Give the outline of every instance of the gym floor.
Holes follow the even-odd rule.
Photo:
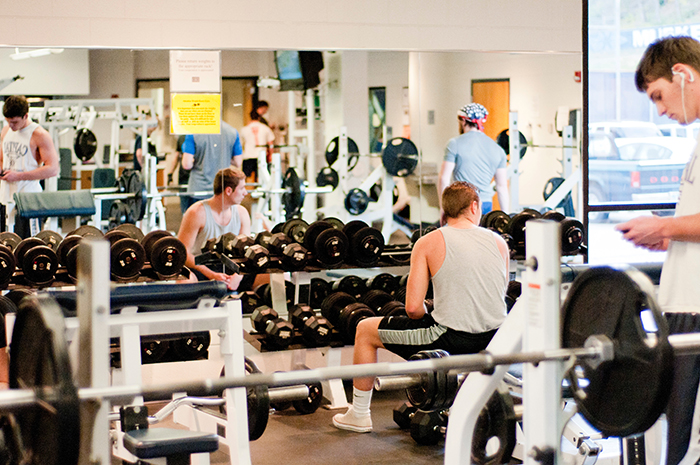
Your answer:
[[[443,463],[444,459],[444,440],[435,446],[422,446],[415,443],[409,432],[399,429],[393,420],[393,409],[407,399],[404,391],[375,392],[372,401],[373,432],[362,434],[342,431],[335,428],[331,422],[332,416],[345,410],[330,410],[322,407],[311,415],[300,415],[293,409],[272,413],[267,427],[261,438],[250,443],[252,462],[255,465],[284,463],[286,465],[326,465],[330,464],[347,465],[364,464],[403,465],[410,463],[414,465]],[[220,450],[211,455],[211,465],[222,465],[230,463],[228,455]],[[160,424],[165,427],[182,427],[169,421]],[[149,409],[151,413],[160,408],[162,404],[152,404]],[[113,459],[112,465],[121,465],[120,461]],[[348,385],[345,392],[352,393],[352,388]]]

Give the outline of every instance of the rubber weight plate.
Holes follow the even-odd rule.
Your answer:
[[[0,245],[0,285],[6,285],[11,279],[16,269],[16,260],[14,255],[10,249],[4,245]]]
[[[562,343],[565,348],[582,347],[590,335],[605,335],[613,341],[615,349],[615,360],[601,363],[596,369],[582,361],[568,375],[579,412],[596,428],[605,435],[624,437],[644,432],[653,424],[664,410],[671,392],[673,376],[673,353],[668,338],[668,326],[655,300],[653,285],[647,277],[633,268],[624,270],[602,267],[588,269],[574,280],[562,309],[563,319]]]
[[[516,427],[517,421],[511,396],[508,392],[499,390],[495,391],[479,414],[473,431],[471,456],[472,462],[481,465],[499,465],[505,463],[510,463],[512,455],[516,442]],[[493,438],[498,438],[498,448],[492,451],[488,446],[489,442],[494,443]]]
[[[261,437],[265,430],[268,422],[270,405],[269,392],[267,386],[259,386],[247,387],[247,401],[249,440],[253,441]],[[245,358],[245,364],[247,373],[259,373],[261,372],[251,359]]]
[[[28,455],[32,457],[32,463],[46,465],[75,465],[78,461],[80,434],[79,405],[77,391],[73,383],[62,312],[54,300],[46,296],[23,299],[16,316],[10,348],[12,354],[9,370],[9,383],[11,389],[27,389],[45,387],[53,389],[55,396],[43,399],[43,404],[25,408],[17,418],[23,447]],[[36,394],[41,397],[43,390],[37,389]]]
[[[116,229],[126,232],[134,239],[141,242],[144,237],[144,235],[140,228],[132,224],[125,224],[119,225]]]
[[[159,240],[166,237],[173,237],[169,231],[161,230],[154,230],[145,235],[143,239],[139,242],[142,245],[147,257],[149,257],[152,249],[155,243]]]
[[[84,237],[88,237],[103,238],[104,234],[101,230],[93,226],[87,225],[83,225],[68,234],[69,235],[76,235]]]
[[[315,382],[306,384],[309,390],[309,394],[306,399],[304,399],[293,401],[292,405],[297,412],[301,414],[310,414],[315,412],[319,408],[323,398],[323,390],[320,382]],[[295,366],[295,370],[310,369],[303,365]]]
[[[496,139],[497,144],[504,150],[508,156],[510,149],[510,141],[509,130],[505,129],[499,133]],[[527,140],[522,132],[518,131],[519,136],[520,148],[520,158],[523,158],[527,150]]]
[[[388,293],[382,290],[374,289],[369,291],[361,297],[360,301],[366,305],[376,313],[380,314],[382,307],[389,302],[394,301],[394,298]]]
[[[201,360],[206,358],[208,354],[208,349],[211,342],[211,336],[209,331],[203,331],[199,332],[193,333],[185,337],[172,341],[171,346],[176,355],[182,360]]]
[[[376,316],[375,312],[371,310],[368,306],[360,302],[355,302],[343,308],[340,312],[338,319],[338,328],[344,343],[350,345],[354,343],[356,334],[357,324],[364,319]]]
[[[39,246],[45,246],[44,241],[35,237],[31,237],[22,240],[17,246],[14,250],[15,259],[17,264],[21,267],[23,262],[23,258],[26,252],[32,248]]]
[[[319,234],[327,229],[331,229],[333,228],[332,224],[323,220],[319,220],[308,225],[305,232],[302,245],[308,250],[312,251],[315,255],[315,243],[317,238]]]
[[[536,210],[526,209],[515,215],[511,220],[509,224],[509,234],[513,239],[515,247],[513,250],[519,254],[524,255],[525,251],[525,234],[526,222],[532,219],[540,218],[541,215]]]
[[[381,273],[374,276],[367,281],[367,285],[369,289],[375,289],[384,291],[390,294],[398,288],[398,278],[388,273]]]
[[[371,227],[366,227],[355,233],[350,240],[350,255],[355,263],[363,267],[370,267],[375,266],[381,257],[384,250],[384,237],[380,231]]]
[[[348,275],[334,282],[332,288],[334,292],[340,291],[353,296],[357,300],[367,293],[368,289],[364,280],[354,275]]]
[[[344,204],[345,208],[350,214],[355,215],[359,215],[365,212],[369,205],[370,199],[368,194],[364,191],[358,188],[352,188],[348,193],[345,198]]]
[[[290,220],[286,222],[282,228],[282,232],[283,232],[291,239],[301,244],[305,244],[304,243],[305,234],[309,225],[306,221],[298,218]],[[307,251],[310,248],[306,247]]]
[[[348,164],[348,171],[353,171],[359,160],[359,149],[355,141],[348,137],[347,140]],[[329,143],[326,148],[325,158],[329,166],[333,165],[337,160],[339,156],[339,148],[340,138],[335,136]]]
[[[118,240],[127,238],[131,238],[131,237],[127,232],[118,230],[119,229],[114,229],[109,231],[105,234],[104,238],[110,242],[110,246],[112,245]]]
[[[112,245],[110,249],[111,267],[111,272],[114,277],[120,280],[131,280],[136,278],[144,264],[146,255],[143,246],[134,239],[129,238],[119,240]]]
[[[11,232],[2,232],[0,235],[0,244],[4,245],[8,247],[13,251],[22,240],[20,236],[15,233]]]
[[[309,300],[309,304],[312,308],[317,309],[321,308],[322,303],[324,300],[332,291],[331,285],[326,281],[320,278],[311,278],[310,283]]]
[[[331,224],[333,228],[343,231],[345,226],[344,222],[338,218],[334,217],[326,217],[322,220]]]
[[[74,235],[67,235],[60,243],[57,250],[57,254],[59,261],[63,266],[67,266],[67,256],[70,250],[83,240],[82,236]]]
[[[97,141],[94,133],[87,128],[80,128],[75,133],[73,146],[75,155],[83,162],[87,162],[93,157],[97,150]]]
[[[288,168],[282,181],[282,188],[286,190],[282,195],[282,201],[287,219],[291,219],[293,216],[298,214],[303,206],[305,195],[305,188],[295,169],[291,167]]]
[[[149,256],[151,266],[156,272],[163,276],[177,276],[182,270],[185,264],[187,257],[187,250],[183,243],[175,237],[163,237],[154,243]]]
[[[353,296],[343,292],[334,292],[324,299],[321,305],[321,313],[333,326],[337,326],[339,316],[342,309],[357,301]]]
[[[416,146],[411,140],[400,137],[389,140],[382,152],[382,162],[387,172],[393,176],[405,177],[411,174],[415,169],[418,163],[418,151]]]
[[[427,372],[415,374],[419,381],[417,385],[410,387],[406,389],[406,394],[409,401],[412,405],[421,410],[431,410],[434,404],[437,388],[436,372]],[[421,351],[410,357],[409,360],[424,360],[434,358],[426,351]]]
[[[573,255],[579,252],[580,247],[584,240],[584,226],[580,221],[574,218],[566,218],[561,221],[561,251],[563,255]]]
[[[22,269],[26,280],[39,286],[44,286],[53,282],[56,273],[58,269],[58,259],[55,252],[47,246],[41,245],[29,249],[24,255],[22,259]]]
[[[330,186],[334,189],[339,185],[339,175],[336,170],[328,166],[322,168],[319,172],[317,176],[316,181],[317,186],[321,187]]]
[[[323,265],[329,267],[335,266],[341,264],[346,258],[348,250],[348,242],[347,238],[343,232],[332,228],[323,231],[319,234],[315,242],[314,250],[316,259]]]
[[[143,180],[141,172],[137,171],[133,171],[129,176],[127,182],[127,192],[134,194],[134,197],[127,199],[127,204],[131,211],[131,216],[134,221],[142,220],[146,212],[147,200],[147,193],[145,184]]]
[[[485,228],[494,230],[500,234],[509,232],[509,225],[511,220],[510,216],[506,213],[499,210],[495,210],[488,213],[481,218],[480,226]]]
[[[53,250],[56,251],[59,245],[63,238],[60,234],[54,231],[48,230],[43,230],[34,236],[40,239],[49,247]]]
[[[542,215],[542,219],[547,220],[558,222],[564,221],[563,220],[567,217],[561,213],[555,210],[549,210]]]

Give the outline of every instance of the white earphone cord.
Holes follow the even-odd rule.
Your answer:
[[[681,73],[681,91],[682,107],[684,115],[684,120],[685,120],[684,124],[688,124],[688,121],[686,109],[684,97],[684,91],[685,75]]]

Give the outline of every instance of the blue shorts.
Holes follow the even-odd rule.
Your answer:
[[[446,351],[452,355],[477,353],[485,349],[488,345],[495,333],[496,329],[482,333],[474,334],[451,329],[434,321],[431,315],[427,314],[422,319],[412,319],[406,316],[392,316],[383,318],[379,325],[379,338],[386,349],[402,358],[406,359],[420,351],[440,349]]]

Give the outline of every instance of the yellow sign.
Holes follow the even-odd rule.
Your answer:
[[[171,134],[219,134],[221,131],[221,94],[171,94]]]

